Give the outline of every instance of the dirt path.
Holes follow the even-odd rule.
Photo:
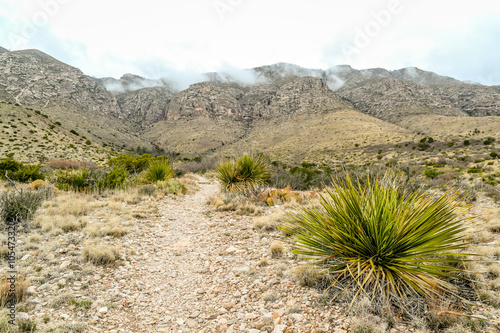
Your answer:
[[[100,304],[110,304],[96,308],[89,327],[100,332],[305,332],[314,327],[323,326],[328,319],[335,318],[330,311],[317,309],[315,305],[319,299],[314,290],[302,289],[286,277],[286,272],[295,261],[290,258],[271,259],[269,244],[276,235],[259,233],[252,229],[252,219],[248,217],[240,218],[212,211],[206,201],[220,191],[218,184],[201,178],[199,192],[177,198],[166,198],[158,204],[158,217],[143,225],[123,239],[123,244],[137,249],[137,255],[130,256],[130,264],[109,270],[99,282],[107,288],[102,295],[97,295]],[[266,259],[266,266],[262,265],[261,259]]]

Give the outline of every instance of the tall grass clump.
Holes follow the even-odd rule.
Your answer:
[[[48,191],[9,191],[1,194],[0,197],[0,214],[1,220],[6,224],[11,225],[13,224],[26,226],[28,221],[32,219],[36,211],[41,205],[44,200],[49,196]]]
[[[294,247],[292,251],[321,265],[330,278],[329,289],[336,297],[347,294],[352,306],[358,296],[368,297],[385,305],[395,305],[400,308],[410,303],[414,304],[414,299],[425,300],[459,296],[460,292],[457,286],[452,283],[453,278],[465,275],[460,266],[466,255],[461,251],[466,247],[464,232],[470,219],[469,212],[470,206],[460,194],[448,192],[439,196],[428,192],[414,192],[398,185],[397,180],[390,181],[386,176],[383,180],[368,181],[363,185],[355,184],[347,174],[343,179],[333,179],[334,188],[321,197],[319,206],[304,208],[291,214],[287,222],[280,229],[290,236]]]
[[[146,171],[144,176],[147,181],[155,183],[159,181],[163,181],[173,177],[174,173],[168,161],[155,161],[150,163]]]
[[[217,167],[217,177],[221,182],[225,191],[228,192],[232,192],[251,193],[268,183],[270,178],[270,174],[268,170],[268,166],[263,156],[261,155],[251,156],[246,154],[236,160],[227,160],[221,163]]]

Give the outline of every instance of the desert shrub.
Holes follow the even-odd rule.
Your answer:
[[[31,182],[37,180],[44,180],[45,176],[40,170],[42,167],[42,165],[22,165],[21,168],[16,171],[9,174],[9,178],[13,179],[12,180],[20,182],[25,183]]]
[[[154,157],[150,154],[144,154],[137,157],[134,157],[126,155],[122,155],[114,158],[110,158],[108,162],[109,166],[123,166],[130,173],[139,173],[147,169],[150,164],[154,162],[168,162],[168,158],[164,156],[160,156]]]
[[[147,181],[155,183],[159,181],[163,181],[172,177],[173,175],[173,171],[168,161],[155,161],[149,164],[144,177]]]
[[[14,172],[20,169],[22,165],[22,164],[10,158],[9,158],[2,160],[0,163],[0,177],[5,177],[6,171],[8,175],[9,174]]]
[[[221,181],[224,191],[229,192],[233,192],[250,193],[255,191],[269,182],[270,175],[268,169],[268,165],[263,156],[264,155],[255,155],[251,156],[246,154],[235,160],[227,160],[221,163],[217,167],[217,172],[216,177]]]
[[[436,177],[442,173],[442,172],[439,171],[435,169],[425,169],[424,172],[425,176],[432,179],[436,178]]]
[[[114,189],[122,187],[127,179],[129,175],[126,169],[122,166],[116,166],[110,168],[105,172],[100,175],[98,183],[96,185],[100,190],[109,189]]]
[[[12,180],[25,183],[34,181],[40,179],[45,179],[45,175],[39,171],[43,167],[40,165],[25,165],[9,158],[4,160],[0,164],[0,178],[5,180],[6,176]]]
[[[21,223],[25,225],[34,215],[37,209],[41,206],[42,202],[46,199],[47,195],[44,191],[11,191],[0,194],[0,215],[4,223]]]
[[[334,297],[347,290],[351,290],[351,306],[359,295],[368,294],[386,304],[405,306],[409,300],[417,298],[435,299],[443,296],[455,295],[456,289],[447,278],[464,272],[458,268],[464,255],[458,251],[465,249],[464,233],[468,219],[469,205],[461,199],[459,193],[446,193],[438,197],[429,192],[420,193],[409,191],[389,181],[368,181],[364,187],[355,186],[347,174],[344,182],[334,181],[334,191],[327,191],[327,195],[321,198],[319,207],[305,208],[292,214],[287,223],[279,228],[291,237],[294,247],[293,252],[306,258],[313,259],[315,263],[324,267],[331,275],[331,290],[341,290]]]
[[[155,194],[158,188],[156,186],[152,185],[145,185],[138,188],[138,193],[142,195],[144,195],[151,196]]]
[[[468,168],[467,173],[472,174],[476,174],[476,173],[480,174],[482,173],[482,169],[478,167],[473,167],[469,169]]]
[[[161,181],[157,182],[157,187],[161,189],[167,190],[168,193],[177,195],[180,194],[184,194],[188,191],[184,184],[174,179],[170,179],[166,181]]]
[[[274,167],[271,169],[270,184],[272,187],[281,188],[289,187],[295,190],[305,190],[309,189],[309,185],[307,182],[307,176],[303,174],[298,172],[293,174],[286,170],[280,167]]]
[[[99,181],[99,173],[97,169],[89,169],[71,170],[72,169],[64,171],[60,170],[55,174],[56,178],[55,182],[58,189],[63,190],[70,191],[85,192],[89,191],[94,188]]]

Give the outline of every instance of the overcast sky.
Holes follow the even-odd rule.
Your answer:
[[[152,78],[176,75],[188,76],[200,72],[248,68],[280,62],[287,62],[310,68],[328,68],[335,65],[348,64],[357,69],[377,67],[396,69],[412,66],[461,79],[487,84],[500,84],[500,0],[478,0],[471,2],[424,0],[360,0],[356,1],[316,0],[305,1],[285,0],[157,0],[125,1],[105,0],[3,0],[0,4],[0,45],[10,50],[33,48],[39,49],[62,61],[79,68],[88,75],[120,77],[123,73],[133,73]]]

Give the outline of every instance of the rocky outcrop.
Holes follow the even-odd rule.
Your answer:
[[[170,101],[176,94],[168,88],[164,87],[156,87],[152,88],[145,88],[116,95],[118,104],[120,108],[122,116],[141,127],[160,121],[166,117],[166,108]]]
[[[291,78],[282,79],[272,84],[254,86],[242,99],[242,106],[248,118],[252,119],[259,118],[276,118],[283,117],[287,118],[299,113],[315,114],[323,112],[329,112],[347,108],[352,108],[352,106],[341,100],[341,98],[329,88],[324,80],[320,78],[308,77],[289,77]]]
[[[206,117],[217,118],[226,117],[234,119],[243,119],[243,112],[239,103],[236,99],[223,89],[207,82],[192,84],[188,89],[182,91],[173,98],[167,106],[166,115],[166,120],[177,120],[183,118]]]
[[[403,116],[423,114],[432,114],[450,116],[500,116],[500,87],[489,87],[480,85],[462,84],[420,84],[390,77],[379,77],[364,80],[356,83],[347,85],[337,91],[340,95],[354,104],[356,108],[365,113],[390,122],[398,122]]]
[[[40,109],[53,106],[64,107],[105,115],[119,116],[120,112],[114,96],[91,78],[85,75],[78,69],[63,63],[37,50],[22,50],[24,51],[5,52],[0,54],[0,94],[5,100]]]

